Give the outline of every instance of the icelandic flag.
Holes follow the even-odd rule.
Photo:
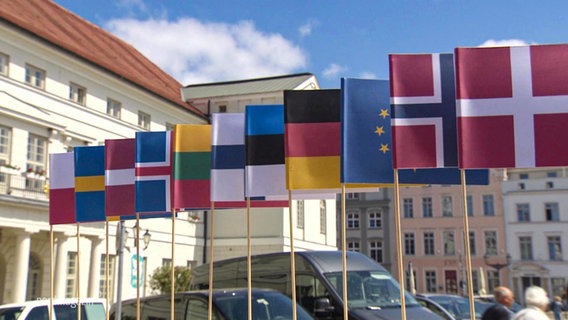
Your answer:
[[[457,138],[453,54],[394,54],[389,56],[390,70],[390,93],[391,97],[393,152],[393,166],[398,169],[405,168],[428,168],[457,167]]]
[[[135,216],[135,139],[113,139],[105,141],[105,205],[107,217],[116,216]]]
[[[164,213],[171,212],[171,198],[172,192],[171,187],[172,165],[172,131],[163,131],[159,132],[136,132],[135,180],[135,209],[137,213]]]
[[[456,61],[458,134],[459,136],[460,168],[530,168],[568,165],[568,137],[565,132],[568,121],[568,44],[510,47],[476,48],[455,48]]]
[[[76,222],[97,222],[106,220],[105,211],[105,171],[104,167],[105,155],[105,146],[81,146],[74,149],[75,192]]]
[[[75,192],[74,169],[74,153],[62,153],[50,154],[50,175],[49,198],[49,221],[50,225],[59,224],[70,224],[76,222],[75,213]]]
[[[363,183],[392,185],[394,181],[394,172],[392,162],[391,129],[391,123],[389,99],[389,80],[374,80],[341,78],[341,122],[342,126],[341,143],[341,182],[346,183]],[[461,184],[461,171],[457,168],[432,168],[428,169],[399,169],[399,182],[406,185],[411,184]],[[487,185],[489,181],[489,170],[466,170],[466,183],[470,185]]]

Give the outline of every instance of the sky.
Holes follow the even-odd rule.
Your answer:
[[[564,0],[369,0],[161,0],[55,0],[59,5],[110,32],[132,45],[183,85],[266,77],[308,72],[316,75],[321,88],[339,88],[341,77],[375,79],[389,79],[388,55],[395,53],[438,53],[451,52],[458,47],[568,43],[568,1]]]

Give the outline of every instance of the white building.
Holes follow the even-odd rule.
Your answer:
[[[537,285],[543,287],[551,297],[556,295],[563,296],[566,292],[566,288],[568,277],[568,267],[567,258],[563,256],[563,252],[568,246],[568,176],[565,168],[543,168],[539,169],[520,169],[508,170],[508,180],[502,183],[504,207],[506,220],[507,250],[511,255],[513,262],[509,269],[515,296],[522,300],[524,289],[531,285]]]
[[[50,227],[48,223],[48,198],[44,190],[48,175],[26,175],[27,169],[43,174],[48,169],[48,154],[70,151],[76,146],[102,144],[105,139],[134,137],[136,131],[157,131],[169,129],[176,123],[207,123],[205,115],[181,99],[180,84],[126,43],[50,1],[22,1],[0,0],[0,23],[0,165],[0,271],[0,304],[50,296]],[[101,222],[76,225],[53,225],[55,247],[54,264],[54,297],[74,297],[79,288],[81,297],[105,297],[104,259],[107,247],[112,255],[109,270],[113,301],[118,273],[115,246],[116,223],[110,223],[110,238],[107,244],[105,224]],[[148,274],[164,263],[171,263],[171,220],[167,219],[141,220],[142,233],[148,230],[152,237],[148,248],[141,251],[146,260],[143,294],[151,293],[147,285]],[[203,226],[182,213],[176,221],[176,247],[175,265],[193,264],[203,258]],[[123,271],[124,277],[122,298],[136,297],[136,291],[132,285],[131,257],[135,253],[131,231]],[[131,228],[135,221],[127,221],[126,225]]]
[[[244,112],[247,105],[283,104],[283,90],[297,90],[320,89],[314,74],[306,73],[281,76],[225,82],[190,85],[183,88],[182,93],[185,100],[207,114],[219,112]],[[336,250],[336,203],[334,198],[327,200],[292,200],[292,219],[295,250]],[[252,254],[257,254],[284,251],[290,251],[290,216],[288,208],[280,208],[262,209],[251,209],[251,232]],[[215,210],[214,215],[213,242],[213,261],[234,257],[247,255],[247,227],[246,210],[241,209],[233,210]],[[210,246],[209,234],[210,230],[208,222],[206,248]]]

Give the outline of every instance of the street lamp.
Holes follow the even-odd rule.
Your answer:
[[[512,261],[512,258],[510,254],[506,254],[506,259],[504,263],[502,261],[501,263],[497,262],[491,262],[490,259],[490,255],[486,254],[484,256],[484,260],[485,264],[497,270],[498,280],[498,285],[500,285],[500,270],[511,265]]]

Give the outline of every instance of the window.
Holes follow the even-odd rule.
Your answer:
[[[349,251],[360,252],[360,245],[359,241],[348,241],[347,244],[347,250]]]
[[[530,236],[523,236],[519,237],[519,242],[520,250],[521,260],[533,260],[532,239]]]
[[[427,255],[435,255],[435,237],[434,232],[425,232],[423,236],[424,240],[424,254]]]
[[[358,200],[360,198],[359,193],[346,193],[346,200]]]
[[[516,207],[518,222],[529,222],[530,220],[530,208],[528,203],[525,203],[521,204],[517,204]]]
[[[221,113],[226,113],[227,111],[227,106],[225,105],[219,105],[219,109],[218,112]]]
[[[470,252],[471,257],[472,256],[476,255],[476,240],[475,233],[474,231],[470,231],[469,234]]]
[[[404,198],[403,201],[403,206],[404,218],[413,218],[413,199],[411,198]]]
[[[551,278],[552,292],[554,297],[555,296],[563,296],[565,293],[565,289],[566,287],[565,282],[565,278],[563,277],[560,277],[556,278]]]
[[[550,236],[546,238],[548,239],[547,240],[549,251],[549,256],[550,260],[555,261],[562,261],[563,259],[562,257],[561,240],[560,236]]]
[[[546,203],[545,206],[545,217],[546,221],[559,221],[559,208],[558,203]]]
[[[519,173],[519,178],[522,180],[527,180],[529,177],[528,173],[521,173],[520,175]]]
[[[472,285],[474,293],[479,293],[479,274],[477,270],[471,270],[472,276]],[[467,290],[465,286],[466,286],[466,283],[465,279],[461,281],[460,282],[460,287],[461,287],[465,290]]]
[[[139,126],[147,130],[151,130],[150,129],[151,118],[150,115],[141,111],[139,111],[138,114],[138,126]]]
[[[551,181],[547,181],[546,184],[546,189],[553,189],[554,187],[554,183]]]
[[[487,270],[487,278],[488,288],[494,288],[499,286],[499,274],[497,271],[493,270]]]
[[[325,200],[320,200],[320,234],[326,234],[326,216],[327,212],[326,208],[326,204]]]
[[[551,171],[547,172],[547,177],[550,178],[554,178],[558,177],[558,175],[556,171]]]
[[[437,291],[437,286],[436,271],[432,271],[434,270],[430,271],[425,271],[426,291],[432,293],[438,292]]]
[[[8,76],[9,72],[9,57],[7,54],[1,53],[0,54],[0,74],[6,76]]]
[[[26,63],[26,67],[25,82],[28,84],[38,88],[43,89],[45,88],[45,81],[46,75],[45,71],[34,66],[27,64]]]
[[[474,211],[473,196],[471,195],[467,195],[466,200],[467,209],[468,213],[468,216],[474,216]]]
[[[9,164],[10,162],[11,135],[11,129],[6,127],[0,126],[0,164]],[[0,173],[0,183],[6,182],[7,178],[5,174]]]
[[[358,229],[359,227],[359,213],[352,212],[347,214],[347,229]]]
[[[121,117],[121,102],[108,98],[107,101],[107,109],[106,113],[111,116],[115,118],[120,119]]]
[[[67,298],[76,297],[76,284],[77,262],[77,252],[68,252],[67,257],[67,267],[66,286],[66,290],[65,297]]]
[[[454,231],[444,231],[443,234],[444,251],[444,255],[454,255],[455,253],[455,236]]]
[[[493,216],[495,215],[494,206],[494,196],[492,195],[483,195],[483,205],[484,215],[487,216]]]
[[[69,98],[70,100],[82,105],[85,105],[86,99],[86,88],[83,87],[74,83],[70,83],[70,89]]]
[[[484,231],[485,242],[486,252],[484,252],[488,255],[497,255],[497,235],[496,231]]]
[[[381,241],[371,241],[369,244],[370,257],[381,264],[383,261],[383,245]]]
[[[42,176],[45,175],[46,157],[46,149],[47,143],[46,138],[30,134],[28,137],[27,160],[26,167],[26,171],[35,173]],[[35,190],[43,192],[43,181],[38,179],[32,178],[27,178],[26,181],[26,188]]]
[[[414,255],[415,253],[415,237],[413,233],[405,233],[404,236],[404,242],[405,248],[404,248],[406,256],[407,255]]]
[[[378,209],[374,210],[372,210],[369,214],[369,228],[377,229],[381,229],[382,227],[382,210]]]
[[[171,267],[172,263],[172,259],[168,258],[162,258],[162,266],[166,266]]]
[[[304,228],[304,201],[302,200],[298,200],[297,203],[297,214],[296,212],[297,218],[297,228],[302,229]]]
[[[452,201],[452,197],[450,196],[442,196],[442,216],[445,217],[452,217],[453,215]]]
[[[99,293],[99,298],[106,298],[107,294],[107,290],[106,284],[107,286],[106,263],[106,254],[102,254],[100,262]],[[116,256],[109,255],[109,272],[108,276],[109,290],[109,297],[114,297],[114,289],[115,267]]]
[[[433,216],[432,205],[432,198],[430,197],[425,197],[423,198],[422,199],[422,205],[423,217],[431,217]]]

